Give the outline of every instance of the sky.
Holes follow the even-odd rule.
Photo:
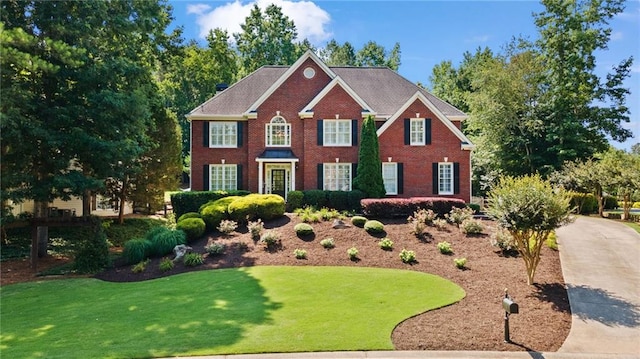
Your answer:
[[[328,1],[252,0],[248,1],[168,0],[174,9],[174,24],[184,28],[183,37],[187,40],[193,39],[204,45],[206,34],[213,28],[223,28],[231,34],[242,31],[240,27],[256,2],[263,10],[269,4],[274,3],[282,8],[283,13],[294,21],[300,41],[306,37],[315,47],[323,47],[329,40],[334,39],[341,44],[349,42],[359,51],[367,41],[373,41],[390,51],[396,42],[400,44],[401,56],[400,75],[415,83],[419,82],[430,88],[429,77],[434,66],[449,59],[457,68],[465,51],[474,52],[479,48],[489,47],[494,53],[500,53],[505,45],[514,37],[524,37],[535,41],[538,36],[532,15],[544,10],[540,2],[527,0],[493,1],[480,0],[470,1],[346,1]],[[611,68],[630,56],[634,56],[634,64],[630,76],[624,84],[632,93],[627,98],[631,121],[622,126],[631,130],[634,137],[622,143],[612,142],[615,147],[629,150],[632,145],[640,142],[640,0],[626,1],[626,10],[609,21],[612,31],[608,49],[596,52],[597,63],[596,74],[604,79]]]

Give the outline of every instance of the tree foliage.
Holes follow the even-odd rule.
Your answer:
[[[369,116],[363,121],[362,128],[358,159],[357,172],[356,176],[353,180],[353,188],[362,191],[370,198],[382,198],[386,193],[382,176],[382,165],[379,152],[379,147],[374,118]]]
[[[328,66],[347,66],[364,67],[368,66],[387,67],[397,72],[401,63],[401,55],[400,44],[396,43],[391,51],[388,51],[382,46],[373,41],[369,41],[357,52],[352,44],[346,41],[342,46],[332,38],[323,49],[319,50],[319,55]]]
[[[535,271],[540,260],[541,248],[551,232],[555,229],[571,221],[569,203],[571,197],[562,189],[553,188],[549,182],[544,180],[538,175],[516,177],[502,177],[497,185],[489,193],[488,200],[487,213],[495,219],[499,226],[507,230],[512,235],[517,249],[525,264],[527,275],[527,283],[531,286],[534,282]]]

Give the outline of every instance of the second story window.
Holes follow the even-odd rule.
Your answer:
[[[237,136],[238,138],[237,130],[238,124],[235,122],[210,122],[209,126],[210,132],[210,141],[209,143],[210,147],[237,147]]]
[[[266,145],[276,147],[291,147],[291,126],[284,118],[280,116],[275,116],[266,127]]]
[[[324,146],[352,146],[352,125],[351,120],[324,120]]]
[[[410,130],[411,137],[410,145],[425,145],[425,123],[424,119],[411,119],[411,128]]]

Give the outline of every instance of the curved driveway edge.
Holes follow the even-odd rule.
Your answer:
[[[615,221],[598,218],[578,216],[575,222],[556,230],[564,278],[567,288],[572,315],[572,326],[568,337],[557,353],[628,354],[640,358],[640,235],[629,227]]]

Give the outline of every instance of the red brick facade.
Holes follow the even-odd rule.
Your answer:
[[[191,190],[208,190],[207,174],[202,172],[208,169],[207,165],[224,163],[240,165],[238,188],[256,192],[270,192],[272,175],[268,171],[280,169],[286,170],[286,177],[295,174],[294,178],[287,178],[287,189],[306,190],[318,188],[319,174],[318,165],[324,163],[356,163],[358,159],[358,147],[363,116],[362,100],[355,98],[340,84],[335,85],[320,98],[312,108],[313,116],[299,113],[334,80],[317,61],[313,56],[298,64],[294,70],[255,110],[255,115],[239,114],[237,119],[224,119],[224,121],[241,121],[241,145],[237,148],[209,148],[204,139],[206,127],[203,123],[218,120],[214,119],[191,118]],[[433,163],[446,162],[456,163],[459,170],[459,192],[449,196],[470,202],[470,150],[462,149],[460,136],[452,131],[452,127],[458,130],[460,124],[451,122],[440,113],[434,113],[422,99],[416,99],[398,116],[385,120],[393,122],[379,131],[381,161],[402,163],[402,187],[397,197],[428,196],[438,195],[433,191]],[[291,146],[284,149],[290,150],[297,159],[256,160],[266,149],[266,125],[278,114],[291,125]],[[337,116],[341,120],[357,120],[357,144],[350,146],[323,146],[318,143],[318,120],[335,120]],[[431,143],[420,146],[405,145],[405,118],[413,118],[417,115],[431,119]],[[315,76],[309,79],[302,74],[307,67],[315,69]]]

